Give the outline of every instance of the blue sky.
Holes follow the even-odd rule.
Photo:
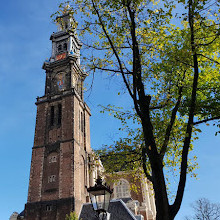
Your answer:
[[[45,74],[41,68],[43,63],[46,58],[50,57],[51,49],[51,42],[48,40],[52,32],[56,31],[56,27],[50,19],[50,15],[57,10],[57,5],[62,1],[56,0],[21,0],[17,1],[13,0],[8,0],[1,3],[0,24],[0,92],[1,96],[0,113],[1,117],[0,128],[0,136],[1,140],[0,147],[1,153],[0,168],[0,174],[1,178],[0,185],[0,220],[7,220],[13,211],[19,212],[23,210],[27,198],[31,153],[33,144],[35,124],[36,110],[35,101],[37,96],[42,96],[44,92]],[[220,193],[218,189],[220,185],[220,162],[219,158],[220,152],[220,138],[214,136],[216,129],[212,126],[207,127],[203,125],[203,133],[200,134],[200,139],[195,142],[195,151],[197,152],[200,169],[198,171],[198,180],[188,178],[187,186],[182,207],[180,212],[176,218],[178,220],[184,219],[184,215],[191,212],[190,203],[201,197],[206,197],[214,202],[219,202]],[[119,123],[107,115],[100,114],[98,104],[106,105],[110,103],[116,105],[120,104],[129,105],[129,102],[125,96],[117,96],[118,88],[123,87],[102,75],[97,75],[90,96],[86,98],[86,102],[90,107],[92,112],[91,123],[91,145],[97,148],[103,144],[110,143],[117,136]]]

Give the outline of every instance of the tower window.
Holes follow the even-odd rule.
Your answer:
[[[54,156],[50,156],[49,159],[49,163],[53,163],[57,162],[57,156],[55,154]]]
[[[50,119],[50,126],[53,126],[54,124],[54,106],[51,106]]]
[[[58,45],[58,52],[62,50],[62,45],[60,45],[62,44]]]
[[[48,162],[49,164],[54,163],[56,163],[58,159],[58,155],[57,152],[51,152],[48,156]]]
[[[58,104],[58,125],[62,124],[61,123],[62,115],[62,105],[60,104]]]
[[[46,211],[52,211],[52,205],[46,205]]]
[[[56,182],[56,175],[52,175],[48,177],[48,183]]]
[[[68,29],[68,24],[69,23],[65,22],[63,24],[64,29]]]

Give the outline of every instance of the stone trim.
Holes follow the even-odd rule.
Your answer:
[[[43,147],[47,148],[47,146],[55,145],[68,142],[74,142],[81,146],[73,137],[72,139],[57,141],[56,143],[39,146],[35,146],[31,148],[33,149],[42,148],[45,148]]]

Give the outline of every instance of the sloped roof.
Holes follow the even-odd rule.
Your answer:
[[[131,199],[133,198],[127,197],[125,198],[119,198],[125,203],[126,203],[134,199]]]
[[[110,220],[136,220],[136,219],[133,213],[127,207],[124,202],[120,199],[118,200],[114,200],[110,201],[109,210],[108,212],[112,215],[110,215]],[[81,220],[97,220],[97,217],[95,216],[95,212],[93,209],[92,204],[88,203],[87,204],[83,204],[79,218]]]
[[[24,216],[24,210],[17,216],[22,217]]]

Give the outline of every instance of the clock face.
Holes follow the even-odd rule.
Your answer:
[[[61,73],[57,75],[57,79],[56,83],[57,81],[57,86],[59,90],[63,90],[65,87],[65,77],[64,73]]]

